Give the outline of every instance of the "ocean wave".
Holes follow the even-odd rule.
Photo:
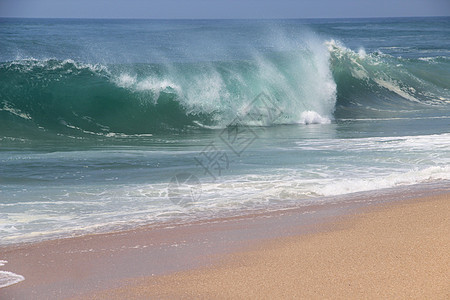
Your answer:
[[[402,112],[415,109],[435,109],[450,104],[450,82],[444,79],[450,76],[449,67],[449,60],[439,57],[426,59],[418,58],[418,59],[395,57],[379,51],[367,53],[362,49],[356,51],[346,48],[340,41],[331,40],[326,43],[331,54],[331,66],[337,86],[337,118],[361,116],[383,117],[383,113],[374,115],[373,111],[387,112]]]
[[[269,126],[279,124],[328,124],[335,118],[350,119],[365,117],[375,118],[426,107],[437,107],[450,104],[450,83],[444,79],[449,77],[449,60],[443,57],[411,59],[395,57],[378,52],[368,53],[362,48],[356,51],[346,48],[340,41],[330,40],[325,42],[315,37],[309,37],[295,50],[270,53],[252,53],[252,59],[241,61],[153,64],[106,65],[77,62],[71,59],[63,60],[50,59],[38,60],[32,58],[0,63],[0,118],[5,125],[1,130],[0,136],[15,136],[18,129],[25,138],[53,134],[72,136],[86,135],[90,136],[113,137],[183,130],[191,128],[224,128],[239,116],[246,126]],[[262,93],[267,95],[272,106],[278,113],[276,118],[269,120],[263,116],[249,121],[245,116],[256,97]]]

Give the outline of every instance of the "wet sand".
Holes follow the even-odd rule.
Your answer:
[[[450,258],[450,194],[446,190],[422,192],[426,197],[411,199],[416,192],[406,196],[404,191],[369,197],[361,201],[352,200],[325,205],[304,207],[240,217],[228,218],[171,227],[146,227],[122,232],[94,235],[0,248],[0,258],[9,262],[2,270],[12,271],[25,277],[25,281],[0,289],[0,299],[45,299],[49,298],[106,299],[191,298],[286,298],[297,297],[320,298],[373,298],[386,297],[449,298]]]

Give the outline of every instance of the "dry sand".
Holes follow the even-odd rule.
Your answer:
[[[232,299],[243,299],[315,298],[328,299],[369,298],[373,299],[390,298],[450,299],[450,194],[439,195],[397,203],[383,204],[375,208],[368,209],[358,214],[335,222],[324,231],[299,236],[280,238],[253,245],[244,251],[224,256],[223,261],[215,266],[175,273],[170,275],[138,278],[129,281],[122,287],[89,294],[80,298],[89,299],[147,299],[151,298]]]

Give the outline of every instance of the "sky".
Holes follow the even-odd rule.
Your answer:
[[[0,0],[0,17],[27,17],[50,18],[149,18],[153,19],[192,18],[227,18],[336,18],[359,17],[396,17],[419,16],[450,16],[450,0],[296,0],[161,0]]]

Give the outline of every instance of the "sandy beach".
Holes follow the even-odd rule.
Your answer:
[[[313,298],[330,299],[369,298],[373,299],[394,298],[448,299],[450,295],[450,211],[450,194],[445,195],[416,199],[394,204],[386,204],[343,220],[335,222],[331,228],[323,232],[294,237],[273,240],[228,256],[220,265],[209,268],[178,273],[167,276],[134,280],[124,287],[79,298],[112,299],[180,298],[203,299],[240,299]]]
[[[409,193],[399,189],[370,196],[362,194],[348,200],[322,205],[296,208],[176,226],[135,228],[135,230],[46,241],[38,243],[1,247],[1,259],[9,262],[1,269],[23,275],[26,280],[0,290],[0,299],[137,299],[160,298],[366,298],[424,298],[445,299],[449,297],[450,259],[446,254],[450,252],[450,194],[446,188],[439,190],[413,190]]]

